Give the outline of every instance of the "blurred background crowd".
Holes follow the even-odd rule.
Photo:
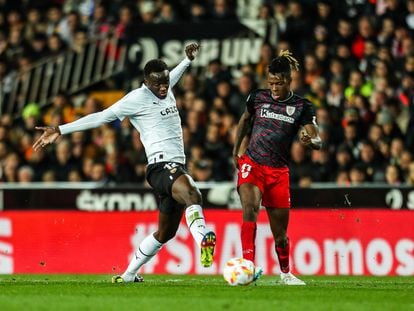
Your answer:
[[[292,90],[311,101],[315,105],[320,134],[325,146],[320,150],[307,150],[296,140],[291,147],[291,182],[293,186],[306,187],[314,183],[331,182],[343,186],[365,183],[383,183],[391,185],[414,185],[414,0],[360,0],[348,1],[294,0],[274,1],[260,0],[148,1],[114,0],[110,1],[86,0],[0,0],[0,80],[11,79],[10,74],[46,57],[59,54],[94,36],[111,31],[127,41],[129,32],[142,24],[209,21],[217,20],[262,19],[277,26],[277,40],[268,39],[261,48],[259,62],[241,67],[236,74],[217,60],[211,61],[202,72],[187,71],[175,89],[177,104],[180,109],[189,170],[196,181],[232,181],[236,172],[231,157],[236,124],[245,107],[245,100],[252,89],[266,87],[266,69],[270,61],[282,49],[290,49],[301,63],[301,71],[292,73]],[[71,95],[60,92],[47,107],[28,101],[19,117],[4,113],[0,116],[0,182],[102,181],[109,183],[134,183],[145,184],[146,159],[139,135],[127,121],[117,122],[92,130],[62,137],[56,144],[36,153],[30,148],[40,133],[34,130],[35,125],[58,125],[103,109],[102,101],[87,92]],[[117,81],[107,81],[106,87],[119,88]]]

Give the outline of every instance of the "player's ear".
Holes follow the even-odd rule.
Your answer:
[[[292,82],[292,78],[291,75],[286,75],[286,77],[285,78],[287,83],[290,84]]]

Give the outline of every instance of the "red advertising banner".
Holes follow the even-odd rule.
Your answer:
[[[109,212],[95,213],[91,212],[45,211],[0,212],[0,274],[25,273],[103,273],[114,274],[123,272],[140,241],[157,228],[157,212]],[[289,231],[291,243],[291,263],[294,273],[308,275],[414,275],[414,211],[368,210],[342,210],[320,209],[318,210],[292,210]],[[142,268],[142,274],[156,273],[181,274],[219,274],[228,258],[241,255],[240,226],[242,217],[240,211],[216,210],[205,210],[208,228],[214,229],[218,237],[214,263],[212,267],[205,269],[199,264],[199,250],[183,220],[175,238],[163,246],[159,254]],[[263,267],[265,274],[278,274],[279,269],[272,236],[267,222],[266,213],[262,211],[258,220],[256,265]]]

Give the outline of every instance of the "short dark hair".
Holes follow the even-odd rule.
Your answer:
[[[144,68],[144,77],[148,77],[151,73],[156,72],[161,72],[167,69],[169,69],[168,68],[165,62],[160,59],[154,59],[147,62]]]
[[[288,50],[282,50],[276,58],[272,59],[271,63],[269,67],[269,72],[272,74],[283,74],[290,75],[292,69],[297,70],[299,70],[299,64],[297,60],[293,57],[291,52]]]

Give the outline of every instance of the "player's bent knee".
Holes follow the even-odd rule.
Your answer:
[[[189,203],[194,204],[201,204],[202,200],[202,195],[198,188],[196,187],[190,186],[187,192],[187,194]]]

